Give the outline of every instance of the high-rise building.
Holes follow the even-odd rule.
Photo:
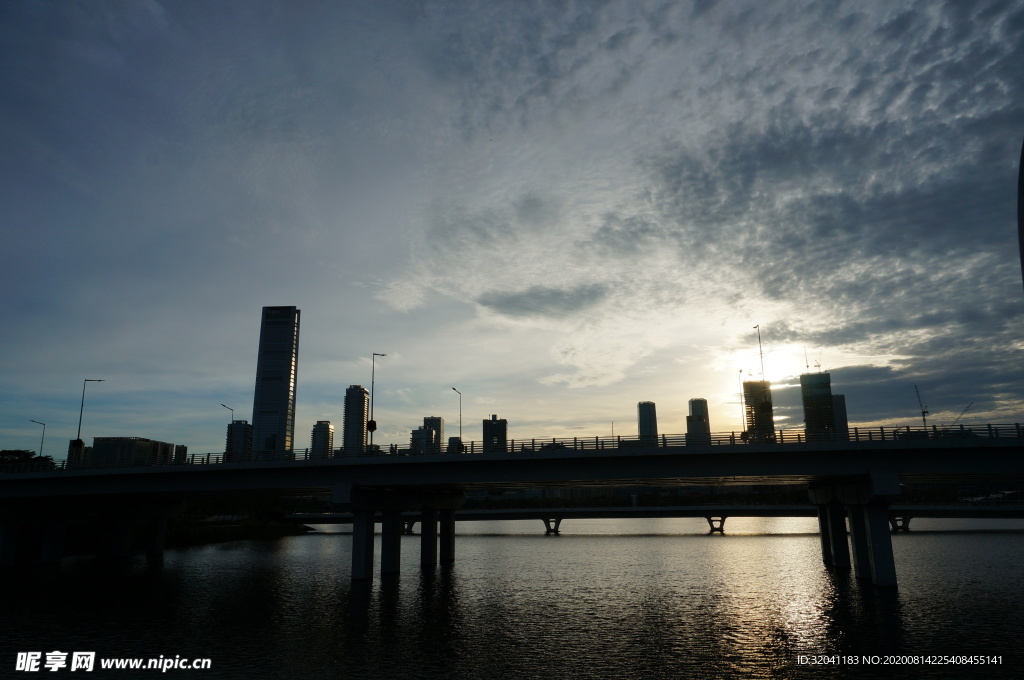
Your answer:
[[[775,437],[774,420],[770,382],[765,380],[757,381],[742,381],[747,430],[746,434],[748,441],[773,441]]]
[[[174,449],[174,444],[138,437],[94,437],[91,467],[113,467],[159,465],[167,465],[173,461]]]
[[[227,431],[225,453],[225,460],[230,461],[249,460],[252,456],[252,445],[253,429],[251,424],[245,420],[234,420],[227,426]]]
[[[465,448],[460,437],[456,436],[448,437],[447,453],[464,453]]]
[[[805,436],[807,441],[820,441],[834,439],[836,432],[836,423],[833,397],[831,389],[830,374],[826,372],[808,373],[800,375],[801,394],[803,406],[805,427]]]
[[[434,453],[438,452],[438,443],[435,437],[437,433],[432,429],[422,425],[411,432],[410,448],[413,453],[423,454],[426,453]]]
[[[253,414],[253,449],[257,458],[270,457],[291,457],[293,448],[299,342],[300,310],[293,306],[263,307],[259,347]]]
[[[707,400],[702,398],[689,399],[689,414],[686,418],[687,428],[686,441],[687,445],[698,444],[711,444],[709,417]]]
[[[362,385],[350,385],[346,391],[344,407],[343,424],[343,451],[345,455],[362,455],[367,452],[367,425],[369,413],[369,393]]]
[[[441,453],[442,442],[444,441],[444,421],[443,417],[430,416],[432,417],[424,417],[423,423],[423,427],[434,431],[433,442],[433,448],[430,452],[437,453]]]
[[[330,421],[317,421],[312,430],[311,437],[311,446],[309,456],[311,458],[327,459],[333,457],[334,428]]]
[[[655,403],[650,401],[643,401],[638,403],[637,407],[638,419],[638,433],[641,443],[653,444],[657,444],[658,432],[656,410]]]
[[[836,438],[842,440],[847,440],[849,437],[849,429],[846,402],[845,401],[845,395],[832,395],[833,405],[833,411],[835,420],[836,432]]]
[[[498,419],[496,414],[491,416],[490,420],[483,420],[483,449],[485,453],[494,452],[507,452],[507,419]]]

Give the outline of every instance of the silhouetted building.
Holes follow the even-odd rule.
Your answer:
[[[443,417],[438,417],[433,416],[429,417],[424,417],[423,423],[423,427],[432,430],[434,434],[433,438],[434,448],[432,452],[437,453],[441,453],[441,447],[444,440],[444,421]]]
[[[227,431],[225,453],[225,460],[232,461],[249,460],[252,456],[252,445],[253,429],[251,424],[245,420],[233,420],[227,427]]]
[[[686,440],[687,445],[696,444],[711,444],[709,417],[707,400],[702,398],[689,399],[689,414],[686,418],[687,427]]]
[[[744,404],[746,419],[746,436],[749,441],[771,441],[775,439],[774,418],[770,382],[765,380],[758,381],[743,381],[743,388]]]
[[[360,385],[350,385],[346,391],[343,418],[343,451],[345,455],[363,455],[367,450],[367,426],[369,411],[369,392]]]
[[[507,419],[498,419],[496,415],[492,415],[490,420],[483,420],[483,448],[485,453],[492,452],[503,452],[507,451]]]
[[[465,448],[460,437],[454,436],[448,438],[447,453],[464,453]]]
[[[309,457],[322,459],[331,458],[333,455],[334,437],[334,428],[330,421],[317,421],[312,430],[311,437],[311,445]]]
[[[258,357],[253,413],[253,448],[257,458],[272,457],[291,457],[294,441],[294,430],[299,342],[300,310],[293,306],[263,307]]]
[[[846,404],[844,395],[833,395],[833,410],[835,421],[836,438],[843,440],[849,439],[849,428]]]
[[[187,445],[175,445],[174,450],[173,462],[176,464],[182,464],[187,462]]]
[[[425,426],[421,426],[412,431],[410,442],[410,448],[413,453],[438,453],[439,445],[435,438],[437,432]]]
[[[638,434],[641,442],[648,444],[656,444],[658,436],[656,409],[655,403],[650,401],[643,401],[638,403],[637,407],[638,419]]]
[[[826,441],[834,439],[836,434],[836,421],[834,411],[834,406],[829,373],[825,372],[807,373],[800,375],[801,393],[804,413],[805,433],[807,441]]]
[[[136,437],[95,437],[89,467],[113,467],[167,465],[173,461],[174,451],[174,444]]]

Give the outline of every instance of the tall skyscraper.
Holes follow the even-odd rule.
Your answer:
[[[708,406],[706,399],[700,398],[689,399],[689,414],[686,418],[687,428],[686,441],[687,445],[696,444],[710,444],[710,430]]]
[[[344,405],[343,426],[343,448],[344,454],[349,456],[362,455],[367,452],[367,425],[369,413],[369,392],[362,385],[350,385],[346,392]]]
[[[233,420],[227,427],[225,454],[226,461],[238,461],[251,459],[252,453],[252,445],[253,429],[251,424],[245,420]]]
[[[317,421],[312,430],[311,437],[311,445],[309,457],[321,459],[331,458],[333,454],[334,428],[330,421]]]
[[[259,347],[253,414],[253,448],[257,458],[290,456],[293,449],[299,342],[300,310],[293,306],[263,307]]]
[[[746,434],[749,441],[771,441],[775,439],[774,418],[770,382],[763,380],[757,381],[742,381],[747,430]]]
[[[444,440],[444,421],[443,417],[430,416],[432,417],[424,417],[423,423],[423,427],[430,429],[434,432],[432,453],[441,453]]]
[[[494,452],[503,452],[507,451],[507,419],[498,419],[496,415],[492,415],[490,420],[483,420],[483,448],[485,453]]]
[[[657,444],[658,433],[657,420],[655,403],[650,401],[643,401],[638,403],[637,407],[638,417],[638,435],[642,443],[653,444]]]
[[[804,413],[805,433],[807,441],[820,441],[834,439],[836,432],[836,420],[834,410],[834,402],[831,389],[830,374],[826,372],[808,373],[800,375],[801,393]]]

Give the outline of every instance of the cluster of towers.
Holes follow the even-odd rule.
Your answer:
[[[830,374],[826,372],[801,374],[800,379],[806,441],[823,441],[843,439],[848,436],[848,426],[845,399],[844,395],[832,395]],[[774,441],[776,434],[770,381],[764,380],[742,381],[743,419],[745,427],[743,438],[748,441]],[[708,404],[704,398],[689,399],[689,413],[686,418],[686,444],[711,443]],[[658,442],[658,428],[655,402],[643,401],[637,404],[638,433],[640,442],[652,444]]]
[[[686,436],[686,444],[710,444],[710,425],[707,400],[702,398],[689,399],[689,413],[686,418],[687,427]],[[656,444],[658,440],[658,429],[655,403],[650,401],[638,402],[637,408],[638,418],[638,436],[641,444]]]

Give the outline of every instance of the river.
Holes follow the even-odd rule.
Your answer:
[[[635,678],[1021,678],[1024,619],[1024,521],[913,520],[912,531],[892,537],[900,587],[884,591],[822,566],[816,520],[804,518],[730,518],[724,535],[708,535],[704,519],[566,520],[561,535],[545,535],[540,521],[459,522],[454,567],[422,571],[418,565],[419,536],[403,536],[401,575],[360,584],[351,582],[351,540],[346,526],[321,526],[309,535],[169,550],[159,566],[140,558],[115,566],[89,558],[66,558],[60,567],[7,573],[0,622],[0,677],[155,677],[161,670],[101,670],[16,672],[17,652],[94,651],[97,658],[210,659],[208,670],[168,669],[167,677],[348,679]]]

